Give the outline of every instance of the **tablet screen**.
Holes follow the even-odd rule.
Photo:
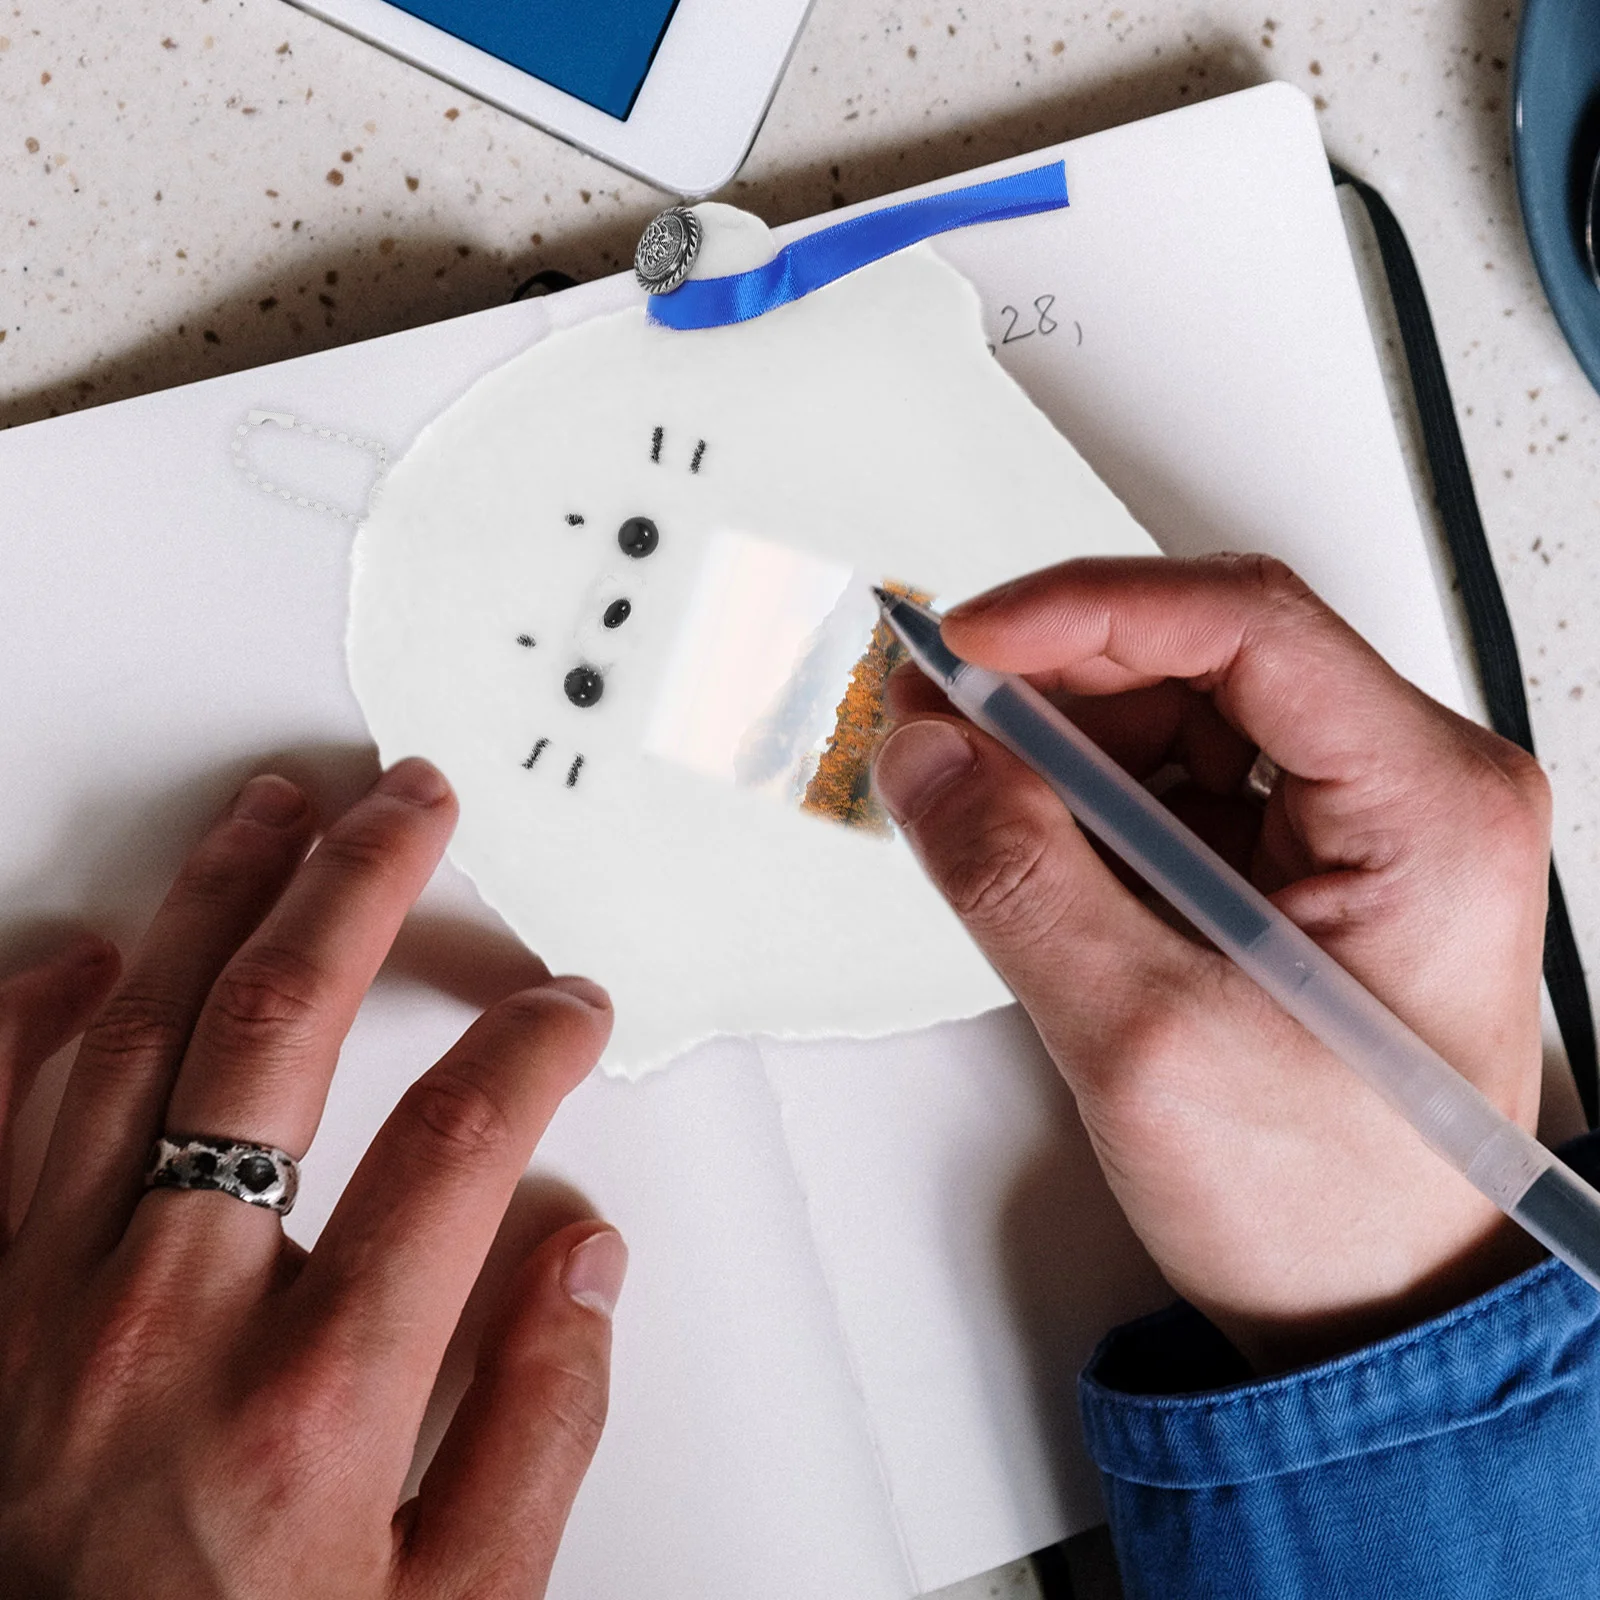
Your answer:
[[[627,118],[676,5],[676,0],[392,0],[399,8],[617,118]]]

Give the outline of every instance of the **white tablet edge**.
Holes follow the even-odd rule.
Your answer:
[[[753,142],[808,12],[812,0],[680,0],[627,120],[619,120],[384,0],[290,0],[293,4],[508,112],[529,121],[659,187],[685,197],[702,197],[732,179]]]

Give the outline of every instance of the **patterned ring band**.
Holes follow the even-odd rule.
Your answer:
[[[282,1149],[257,1143],[204,1136],[162,1137],[153,1145],[144,1177],[145,1188],[209,1189],[224,1192],[244,1202],[285,1215],[292,1209],[298,1189],[299,1178],[297,1162]]]

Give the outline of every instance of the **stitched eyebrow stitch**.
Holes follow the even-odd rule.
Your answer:
[[[700,439],[695,448],[690,465],[690,473],[698,475],[706,448],[706,440]]]
[[[585,518],[582,514],[576,513],[567,513],[565,519],[567,525],[575,527],[585,525]]]
[[[541,754],[550,742],[548,738],[539,738],[529,755],[521,764],[524,770],[531,770]]]
[[[531,648],[535,647],[536,643],[535,639],[527,633],[517,635],[516,642],[519,646],[526,648]]]
[[[580,771],[584,764],[585,759],[582,754],[578,754],[574,759],[568,771],[566,778],[566,785],[569,789],[575,786]]]
[[[651,461],[659,464],[664,436],[664,430],[663,426],[658,426],[653,430],[651,452]]]

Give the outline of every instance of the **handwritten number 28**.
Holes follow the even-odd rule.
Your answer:
[[[1046,294],[1035,298],[1031,304],[1035,315],[1030,326],[1019,327],[1022,315],[1018,308],[1010,305],[1002,306],[1001,316],[1008,319],[1001,340],[1001,344],[1008,344],[1032,337],[1035,333],[1046,335],[1053,333],[1060,324],[1050,314],[1056,298],[1053,294]]]

